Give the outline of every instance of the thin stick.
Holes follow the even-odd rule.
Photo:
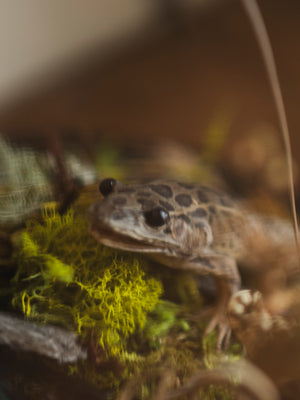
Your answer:
[[[251,23],[259,45],[267,72],[271,87],[278,115],[283,137],[286,155],[286,160],[288,172],[289,192],[291,209],[294,228],[295,238],[299,261],[300,259],[300,251],[299,234],[295,201],[294,183],[291,146],[290,141],[290,136],[284,104],[276,67],[274,56],[269,38],[262,15],[259,8],[256,0],[241,0]]]

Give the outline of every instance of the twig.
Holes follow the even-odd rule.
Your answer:
[[[269,377],[253,364],[245,360],[224,364],[220,367],[209,371],[202,371],[193,376],[184,386],[167,394],[164,400],[172,400],[180,398],[185,395],[188,398],[196,398],[197,395],[200,389],[206,388],[212,385],[221,385],[227,387],[231,387],[237,394],[237,399],[266,400],[279,400],[280,398],[279,392]]]
[[[61,143],[58,136],[54,133],[49,137],[49,149],[55,161],[56,165],[56,177],[55,175],[56,185],[57,197],[60,203],[58,212],[61,214],[64,214],[75,200],[79,197],[79,189],[80,185],[72,178],[67,168],[63,151]]]
[[[293,221],[296,245],[298,253],[298,259],[300,263],[300,247],[299,234],[295,201],[294,181],[291,149],[290,136],[286,114],[276,66],[273,51],[263,18],[256,0],[241,0],[243,6],[252,25],[263,59],[267,73],[276,107],[285,147],[287,168],[288,172],[289,191],[292,216]]]

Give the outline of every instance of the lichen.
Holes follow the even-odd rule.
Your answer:
[[[61,216],[56,212],[54,204],[50,204],[44,210],[42,223],[35,221],[28,221],[26,229],[21,236],[17,259],[19,267],[14,280],[18,290],[13,298],[13,304],[21,309],[27,318],[38,320],[45,323],[56,323],[74,329],[84,338],[88,338],[92,331],[96,345],[101,347],[107,356],[119,356],[126,351],[126,344],[129,336],[144,326],[147,314],[156,305],[162,292],[162,286],[160,282],[146,274],[145,269],[140,260],[130,254],[120,253],[98,244],[88,235],[86,219],[69,210],[66,215]]]

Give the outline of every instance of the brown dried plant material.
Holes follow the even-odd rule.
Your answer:
[[[172,400],[186,398],[194,400],[204,398],[205,394],[203,390],[208,389],[211,385],[221,387],[225,389],[230,388],[234,394],[234,398],[238,400],[279,400],[280,396],[278,391],[273,383],[264,372],[248,361],[244,360],[241,361],[221,364],[220,367],[210,370],[204,370],[197,373],[188,380],[183,386],[176,388],[176,378],[173,372],[169,370],[162,371],[160,370],[146,372],[128,382],[120,395],[119,400],[132,400],[136,398],[136,394],[143,384],[154,379],[158,380],[156,391],[150,400]]]

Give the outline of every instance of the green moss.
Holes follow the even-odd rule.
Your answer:
[[[189,326],[188,322],[183,319],[177,317],[177,315],[180,310],[180,307],[168,301],[160,301],[149,315],[144,329],[143,334],[151,348],[155,348],[159,347],[162,339],[164,337],[169,333],[171,329],[176,329],[184,332],[189,330]]]
[[[242,346],[238,343],[232,343],[227,350],[226,353],[216,351],[217,343],[217,333],[218,332],[214,331],[208,335],[202,337],[202,341],[203,355],[203,359],[205,367],[209,370],[218,367],[224,360],[224,356],[226,361],[230,361],[234,362],[239,360],[241,358],[242,350]]]
[[[108,356],[120,355],[126,351],[126,344],[130,335],[144,326],[147,314],[155,306],[162,292],[162,286],[159,281],[146,275],[144,267],[138,259],[128,254],[122,254],[97,244],[87,233],[87,224],[86,219],[75,215],[71,209],[63,218],[55,210],[55,205],[49,205],[45,210],[43,216],[43,223],[30,221],[21,237],[20,248],[17,256],[19,268],[14,280],[19,289],[13,299],[13,304],[21,309],[26,316],[46,323],[51,322],[58,323],[76,330],[82,337],[89,337],[91,329],[97,345],[103,348]]]
[[[203,360],[206,370],[212,370],[215,368],[223,368],[223,362],[229,362],[227,361],[235,362],[241,358],[242,349],[240,345],[236,343],[232,344],[229,348],[225,354],[221,352],[216,352],[217,338],[216,332],[212,332],[211,334],[204,336],[202,340],[203,352]],[[206,389],[201,391],[201,399],[208,400],[222,399],[223,400],[230,400],[234,397],[232,389],[233,388],[220,385],[211,385]],[[232,387],[236,383],[232,380]]]

